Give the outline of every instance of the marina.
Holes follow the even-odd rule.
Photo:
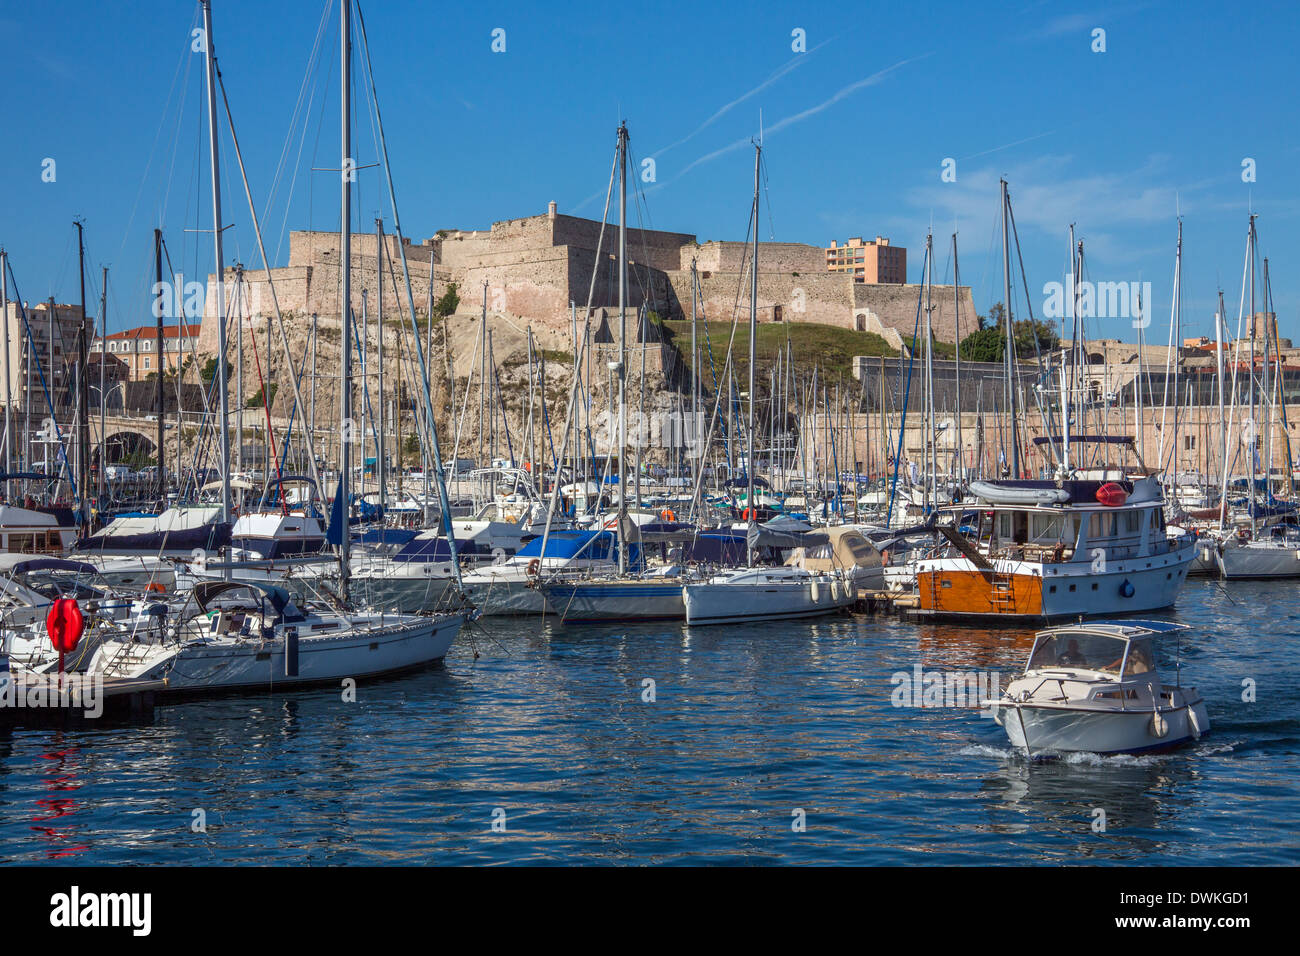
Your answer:
[[[274,942],[354,928],[415,928],[438,911],[481,913],[487,895],[400,867],[899,867],[853,905],[815,891],[824,911],[931,920],[939,895],[954,901],[952,926],[1015,918],[1016,891],[1049,885],[1053,906],[1028,906],[1030,933],[1121,928],[1148,900],[1173,927],[1250,927],[1247,880],[1300,862],[1300,359],[1293,197],[1275,174],[1295,151],[1290,126],[1252,118],[1248,143],[1230,123],[1287,84],[1164,74],[1194,57],[1273,70],[1287,35],[1263,9],[1241,13],[1248,45],[1208,14],[1091,13],[939,7],[874,11],[871,27],[790,11],[508,9],[478,10],[335,0],[279,7],[210,0],[113,17],[76,1],[54,45],[48,13],[25,9],[0,17],[33,61],[0,77],[18,145],[0,155],[0,855],[20,916],[60,929],[194,937],[238,866],[244,895],[268,901]],[[1138,102],[1162,114],[1159,156],[1144,125],[1094,122]],[[569,873],[529,900],[553,913],[583,890]],[[57,103],[32,86],[28,70],[52,74]],[[667,894],[628,894],[667,918]],[[25,162],[48,151],[35,194]],[[213,936],[252,929],[236,911]],[[78,49],[77,81],[54,64]]]

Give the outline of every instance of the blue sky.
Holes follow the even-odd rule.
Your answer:
[[[1070,222],[1085,244],[1088,280],[1152,282],[1155,341],[1167,337],[1177,213],[1184,221],[1184,333],[1209,335],[1219,285],[1235,323],[1249,209],[1257,212],[1262,254],[1270,257],[1281,332],[1300,340],[1300,299],[1294,279],[1300,247],[1300,138],[1295,125],[1297,11],[1285,3],[984,4],[719,4],[439,4],[371,1],[363,6],[405,233],[419,240],[442,228],[485,228],[493,221],[541,213],[552,199],[562,212],[599,217],[619,118],[628,119],[633,159],[656,162],[637,222],[711,239],[744,238],[752,185],[751,137],[765,124],[766,187],[761,238],[810,243],[882,234],[909,249],[909,280],[918,282],[925,231],[934,223],[937,282],[948,272],[950,234],[959,231],[962,276],[981,311],[1002,298],[997,189],[999,175],[1009,178],[1035,311],[1043,308],[1042,286],[1065,273]],[[163,226],[175,268],[194,275],[212,269],[210,238],[192,230],[210,228],[201,57],[189,51],[199,5],[179,2],[20,4],[0,4],[5,146],[0,151],[0,233],[25,299],[77,300],[74,217],[85,217],[91,297],[98,298],[99,266],[110,265],[110,328],[146,321],[153,226]],[[312,169],[338,165],[337,6],[322,23],[326,0],[277,4],[215,0],[213,34],[274,265],[287,258],[289,228],[337,229],[337,176]],[[257,265],[253,232],[227,139],[224,197],[228,261]],[[368,230],[377,214],[392,224],[378,169],[362,170],[353,219]],[[369,109],[357,97],[358,163],[377,160]],[[1089,334],[1134,339],[1127,318],[1091,322]],[[944,158],[956,159],[956,182],[940,181]],[[55,183],[40,180],[46,157],[57,161]],[[1105,29],[1106,52],[1092,52],[1094,28]],[[791,51],[795,29],[805,31],[807,53]],[[495,28],[505,29],[505,53],[490,49]],[[1243,183],[1241,163],[1255,160],[1256,182]],[[312,60],[319,30],[324,50]]]

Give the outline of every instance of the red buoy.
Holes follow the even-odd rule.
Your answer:
[[[1127,493],[1122,486],[1114,482],[1109,482],[1102,485],[1096,493],[1097,500],[1106,507],[1116,507],[1124,504],[1127,499]]]
[[[53,602],[46,618],[47,633],[53,647],[59,654],[59,673],[64,672],[63,659],[65,654],[75,650],[83,634],[85,622],[80,608],[75,598],[61,597]]]

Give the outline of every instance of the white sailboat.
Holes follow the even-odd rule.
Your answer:
[[[682,590],[687,625],[787,619],[833,613],[850,607],[857,598],[842,572],[813,571],[803,567],[753,567],[752,562],[759,525],[750,517],[747,568],[723,571],[701,582],[686,584]],[[761,144],[755,143],[754,187],[752,213],[754,243],[751,266],[749,333],[749,389],[745,468],[747,501],[755,501],[754,415],[759,251],[758,237],[761,173]]]
[[[385,675],[442,661],[464,621],[461,615],[396,615],[379,612],[339,614],[298,606],[284,589],[251,583],[217,581],[197,584],[160,640],[121,639],[102,643],[88,667],[106,678],[165,679],[169,691],[184,692],[270,688]]]

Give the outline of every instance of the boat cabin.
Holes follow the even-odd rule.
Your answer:
[[[1110,561],[1164,554],[1170,549],[1161,496],[1145,486],[1150,482],[1104,481],[1066,481],[1059,490],[1053,482],[1041,482],[1042,501],[1031,503],[1010,502],[990,492],[990,500],[981,495],[982,508],[972,513],[968,504],[961,514],[961,528],[988,556],[1051,563],[1075,562],[1092,563],[1100,554]],[[1059,500],[1049,500],[1052,491],[1056,489]]]
[[[1117,678],[1126,678],[1155,671],[1155,658],[1150,636],[1128,636],[1125,629],[1107,625],[1098,625],[1091,627],[1064,627],[1042,632],[1037,636],[1025,672],[1026,676],[1037,672],[1074,671],[1088,671]]]

